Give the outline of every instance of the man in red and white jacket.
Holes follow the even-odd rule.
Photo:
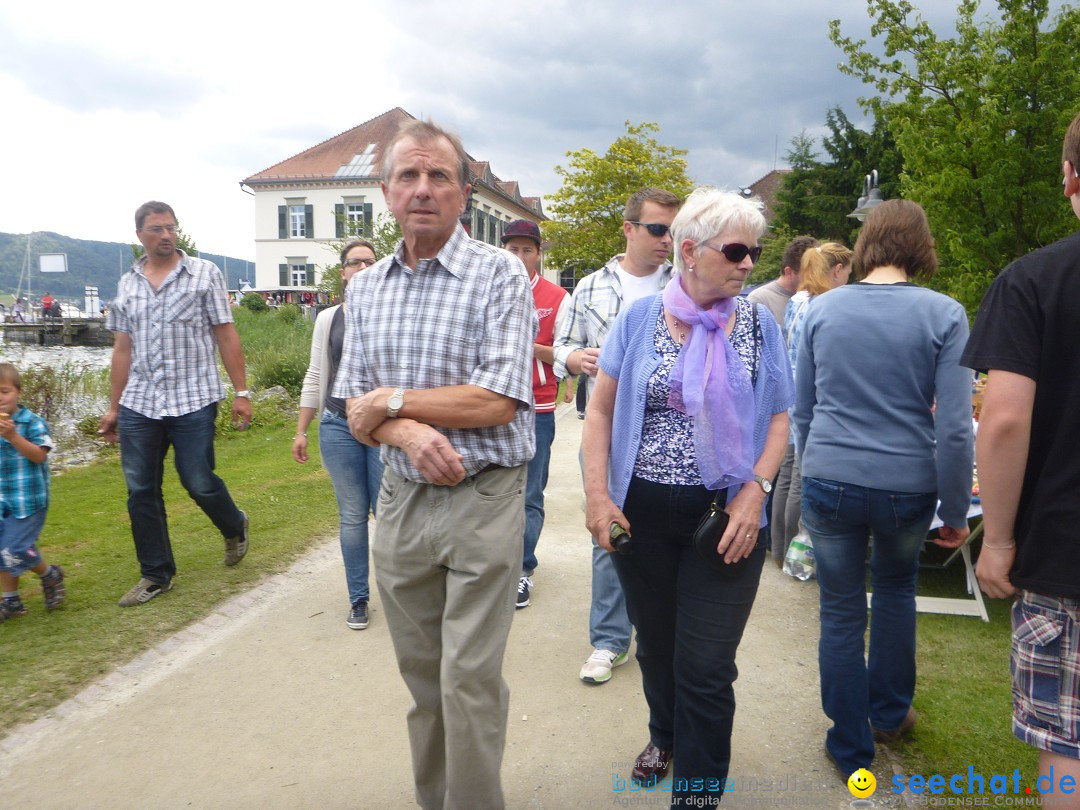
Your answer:
[[[554,357],[552,345],[569,308],[570,297],[566,291],[541,276],[542,252],[540,231],[536,223],[523,219],[509,223],[501,239],[503,246],[520,259],[528,271],[539,321],[539,329],[533,351],[533,393],[535,404],[536,453],[528,466],[525,505],[526,515],[522,575],[520,579],[516,605],[519,609],[529,606],[533,587],[532,574],[537,565],[535,551],[544,521],[544,489],[547,483],[550,454],[555,432],[555,410],[557,403],[559,381],[553,370]]]

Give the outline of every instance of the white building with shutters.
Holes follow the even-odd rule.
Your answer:
[[[286,300],[297,300],[302,293],[312,290],[327,267],[337,267],[338,257],[331,247],[349,232],[369,233],[380,214],[387,211],[380,185],[379,174],[383,151],[403,121],[414,118],[401,108],[396,108],[251,176],[241,182],[254,193],[256,210],[256,263],[254,285],[258,291],[284,292]],[[497,245],[507,222],[523,218],[539,222],[545,219],[539,197],[522,197],[516,181],[503,181],[493,174],[488,163],[470,158],[470,179],[473,189],[469,227],[472,237]]]

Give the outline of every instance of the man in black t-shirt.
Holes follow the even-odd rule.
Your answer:
[[[1058,800],[1077,800],[1062,776],[1080,782],[1080,454],[1075,447],[1080,434],[1080,236],[1080,232],[1015,261],[998,276],[983,300],[962,363],[989,374],[975,450],[984,512],[984,539],[976,570],[982,589],[993,598],[1018,595],[1012,612],[1013,734],[1039,749],[1039,768]],[[1063,150],[1064,192],[1080,218],[1080,114],[1067,130]]]

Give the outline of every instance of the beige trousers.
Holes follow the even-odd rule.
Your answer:
[[[509,690],[502,676],[502,663],[515,605],[517,581],[521,571],[526,465],[513,468],[496,468],[450,487],[413,483],[387,469],[382,480],[373,553],[379,592],[401,673],[414,700],[407,717],[417,801],[425,810],[496,810],[504,806],[500,776],[506,734]]]

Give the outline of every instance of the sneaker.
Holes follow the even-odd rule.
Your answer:
[[[65,598],[66,589],[63,583],[64,577],[62,568],[58,565],[53,565],[49,574],[40,577],[46,608],[51,611],[59,607]]]
[[[0,621],[4,621],[10,618],[14,618],[23,616],[27,614],[27,610],[24,605],[19,599],[11,600],[4,599],[0,601]]]
[[[118,604],[122,607],[135,606],[142,604],[152,599],[161,593],[171,590],[173,582],[159,583],[141,577],[139,582],[122,597]]]
[[[607,682],[611,677],[613,668],[622,665],[628,660],[627,652],[617,653],[609,650],[595,649],[583,666],[579,674],[580,679],[586,683],[599,684]]]
[[[352,605],[351,609],[347,618],[347,624],[349,628],[356,630],[361,630],[366,628],[369,622],[368,605],[368,600],[361,599]]]
[[[248,519],[245,512],[240,511],[243,518],[243,522],[241,532],[239,536],[228,538],[225,539],[225,551],[224,564],[227,566],[233,566],[239,563],[247,553],[249,544]]]
[[[516,604],[517,609],[528,607],[531,603],[530,599],[531,591],[533,584],[531,577],[527,576],[520,577],[517,591]]]

